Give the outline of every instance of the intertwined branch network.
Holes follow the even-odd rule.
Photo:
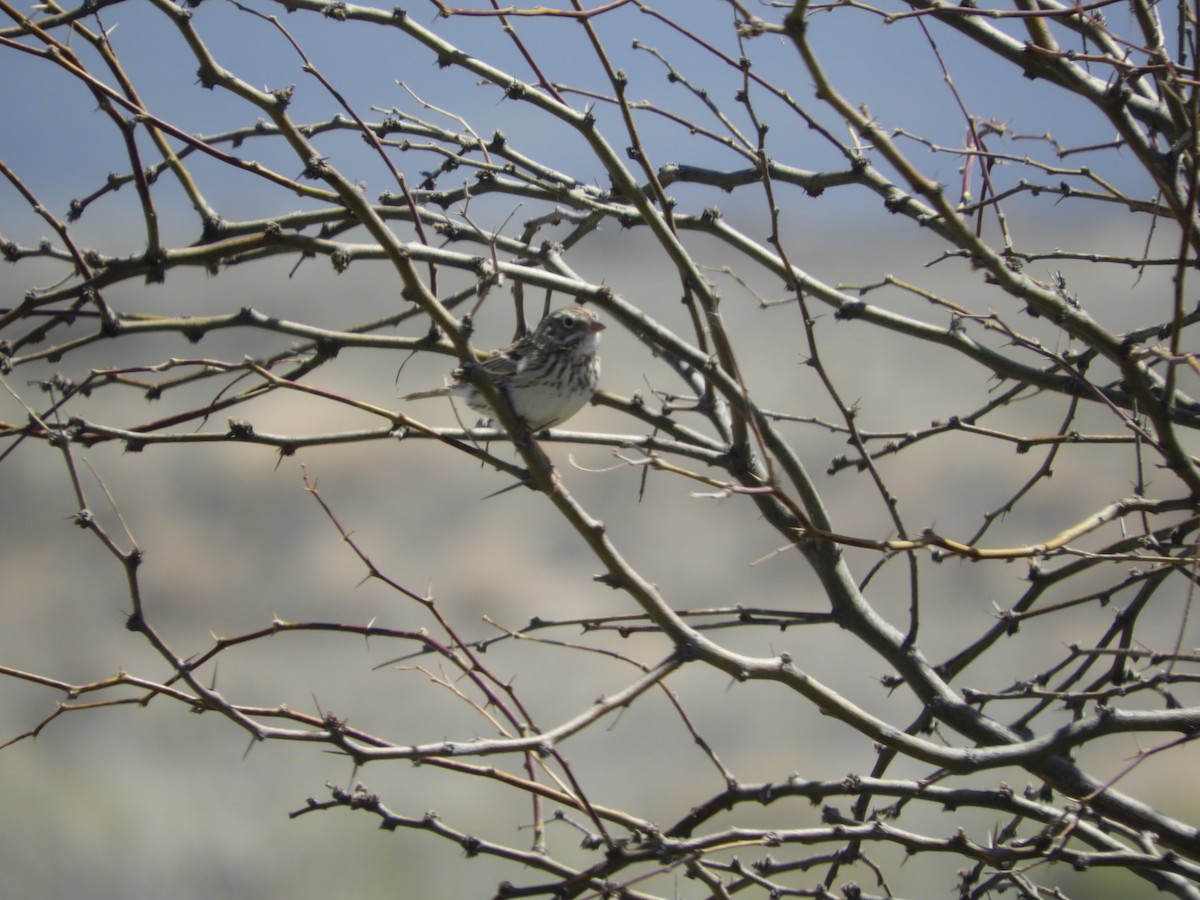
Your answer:
[[[442,837],[475,858],[461,876],[477,895],[569,897],[1045,897],[1200,893],[1192,739],[1200,725],[1191,609],[1197,574],[1197,373],[1191,280],[1199,247],[1197,6],[1131,2],[881,3],[616,2],[387,8],[321,1],[0,3],[0,71],[9,87],[3,155],[0,452],[12,527],[68,563],[100,547],[116,593],[67,592],[6,609],[5,682],[37,687],[49,708],[3,735],[12,754],[85,708],[186,706],[215,727],[334,752],[333,787],[293,811],[355,810],[412,843]],[[606,324],[601,389],[570,425],[533,434],[478,362],[564,304],[595,309]],[[207,464],[245,447],[247,489],[303,497],[306,518],[379,593],[387,615],[362,619],[342,602],[316,617],[274,579],[315,580],[326,565],[204,498],[238,493]],[[176,574],[153,577],[155,554],[200,526],[232,535],[210,570],[260,565],[238,604],[257,624],[228,633]],[[88,635],[99,669],[61,664],[48,623],[101,603],[114,637]],[[282,654],[338,654],[344,708],[313,707],[307,678],[269,674]],[[456,367],[488,400],[490,421],[458,403],[400,401]],[[435,813],[388,789],[385,772],[405,760],[433,787]],[[474,571],[518,604],[413,587]],[[30,592],[38,562],[9,541],[4,580]],[[111,474],[131,470],[191,492],[169,499]],[[358,478],[370,486],[357,500],[319,483]],[[458,791],[474,797],[476,816],[442,814]],[[121,625],[153,652],[128,658]],[[444,555],[421,560],[408,552],[419,538]],[[420,701],[421,717],[387,714]]]

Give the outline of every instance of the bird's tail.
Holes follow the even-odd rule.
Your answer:
[[[447,396],[450,392],[449,388],[443,387],[441,388],[417,392],[406,395],[401,398],[404,401],[411,401],[436,397]]]

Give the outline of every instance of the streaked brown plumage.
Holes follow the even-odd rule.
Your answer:
[[[596,352],[601,332],[606,327],[592,310],[571,306],[558,309],[546,316],[531,333],[482,360],[479,365],[497,387],[504,392],[517,415],[535,432],[553,427],[567,420],[588,403],[597,385],[600,374],[600,360]],[[462,398],[471,409],[489,416],[494,414],[483,395],[472,385],[462,380],[462,369],[452,372],[453,383],[443,388],[410,394],[404,397],[406,401],[448,395]]]

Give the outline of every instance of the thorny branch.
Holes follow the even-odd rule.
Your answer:
[[[1126,788],[1146,760],[1175,766],[1200,729],[1191,605],[1196,579],[1200,360],[1189,339],[1200,316],[1188,278],[1200,249],[1196,188],[1200,105],[1194,10],[1132,3],[1127,23],[1106,2],[978,7],[924,0],[888,10],[865,3],[595,3],[431,7],[435,16],[322,0],[42,4],[29,13],[1,0],[0,64],[64,79],[91,106],[109,174],[56,179],[19,154],[0,162],[10,201],[0,225],[5,282],[0,318],[0,465],[17,484],[31,459],[49,460],[73,499],[72,522],[97,541],[125,579],[126,627],[153,649],[159,672],[72,679],[4,661],[0,676],[63,695],[56,709],[0,744],[18,744],[79,711],[175,703],[220,717],[260,741],[310,742],[351,760],[357,782],[292,813],[345,809],[373,814],[388,831],[425,831],[503,865],[506,896],[678,896],[677,873],[703,896],[830,896],[850,870],[895,897],[906,856],[930,866],[921,896],[956,872],[958,896],[1066,896],[1048,861],[1082,872],[1122,870],[1175,897],[1200,897],[1200,831]],[[79,456],[118,446],[151,472],[157,458],[210,447],[268,447],[279,459],[302,456],[302,484],[357,566],[420,620],[410,627],[282,618],[185,653],[141,573],[158,535],[133,537],[140,502],[108,487],[103,465]],[[510,530],[582,546],[615,604],[512,621],[489,608],[485,636],[366,547],[353,506],[317,490],[317,476],[354,456],[380,486],[420,449],[485,467],[494,505],[515,485],[538,494],[536,512]],[[411,359],[452,366],[486,359],[478,327],[525,328],[525,310],[572,303],[596,306],[607,322],[604,383],[589,412],[616,424],[530,434],[500,389],[482,378],[493,421],[435,425],[436,407],[412,408],[354,378],[356,361],[384,359],[397,380]],[[396,732],[352,726],[347,715],[241,701],[216,670],[299,636],[386,648],[362,670],[424,679],[449,711],[466,709],[477,732],[422,722]],[[670,823],[567,756],[568,750],[656,697],[701,761]],[[364,774],[400,759],[525,798],[532,850],[399,806],[366,785]],[[855,757],[870,773],[744,779],[724,751],[779,719],[834,722],[836,753],[814,737],[812,766]],[[194,270],[222,285],[284,260],[307,273],[319,259],[347,280],[370,273],[373,285],[305,304],[301,278],[275,287],[293,306],[216,290],[205,304],[165,300]],[[197,130],[186,98],[164,108],[149,68],[114,25],[166,27],[198,90],[225,103],[218,130]],[[580,708],[548,714],[537,676],[511,677],[556,653],[574,678],[611,664]],[[438,73],[369,66],[351,76],[330,46],[352,30]],[[693,762],[627,735],[620,762],[632,785]],[[277,86],[259,87],[258,67],[216,36],[232,24],[248,29]],[[1038,105],[1005,102],[1030,85],[1060,115],[1057,129],[1015,119]],[[821,809],[809,826],[768,827],[760,808]],[[735,687],[697,697],[687,686],[690,672],[718,673]],[[510,563],[504,577],[536,597],[540,566]],[[1137,749],[1109,769],[1090,767],[1118,735]],[[649,557],[630,534],[644,515],[664,541]],[[861,70],[868,28],[882,64],[861,83],[842,64]],[[563,463],[560,444],[612,454],[605,462]],[[963,616],[963,594],[993,599],[988,621]],[[636,509],[601,520],[631,476]],[[902,272],[881,271],[889,243],[906,241]],[[686,524],[664,498],[691,489]],[[580,856],[557,833],[572,827],[585,835]],[[605,501],[585,499],[590,481],[612,486]],[[121,213],[120,190],[130,184],[137,203]],[[879,230],[854,218],[864,201]],[[294,402],[310,411],[277,424]],[[375,61],[351,41],[345,55]]]

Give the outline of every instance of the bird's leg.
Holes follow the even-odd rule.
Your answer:
[[[538,441],[535,434],[525,421],[521,419],[521,427],[513,434],[514,444],[519,451],[527,450],[536,458],[537,462],[547,470],[555,486],[561,485],[561,477],[551,460]],[[548,433],[548,429],[544,429],[541,433]]]

